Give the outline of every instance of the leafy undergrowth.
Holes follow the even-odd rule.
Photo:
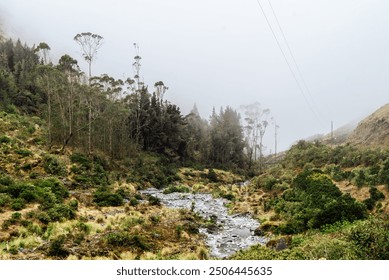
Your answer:
[[[301,141],[285,154],[285,159],[269,168],[261,175],[252,179],[243,195],[237,195],[231,208],[232,211],[253,213],[261,222],[261,226],[256,230],[257,234],[269,236],[270,240],[267,246],[255,246],[244,252],[237,253],[232,259],[388,259],[389,236],[388,232],[389,196],[388,173],[389,167],[388,150],[358,148],[347,145],[332,147],[317,143],[310,143]]]
[[[0,124],[0,259],[206,259],[209,255],[198,229],[202,222],[201,218],[189,211],[170,210],[160,205],[158,199],[143,197],[137,190],[152,186],[160,188],[169,184],[178,179],[175,168],[162,157],[147,153],[141,153],[129,160],[114,163],[102,155],[89,156],[73,151],[60,152],[54,149],[49,150],[45,144],[46,134],[43,121],[36,117],[26,117],[21,115],[1,113]]]
[[[370,216],[368,219],[351,223],[347,222],[339,223],[323,227],[321,230],[309,231],[305,233],[291,236],[279,236],[268,242],[266,246],[257,245],[252,247],[248,250],[239,252],[232,256],[231,259],[238,260],[252,260],[267,259],[290,260],[316,260],[320,259],[337,260],[389,260],[389,216],[379,217]]]
[[[0,246],[0,259],[204,259],[208,258],[208,252],[203,243],[198,231],[201,219],[189,211],[179,210],[172,210],[159,206],[154,206],[147,203],[143,203],[136,206],[114,207],[106,207],[99,209],[81,207],[76,218],[72,219],[66,219],[56,222],[45,222],[37,219],[34,210],[13,213],[6,221],[10,225],[7,230],[10,235],[7,242],[2,242]]]
[[[266,246],[254,246],[250,249],[236,254],[231,259],[388,259],[389,168],[388,151],[360,150],[347,146],[334,148],[319,144],[299,143],[287,152],[283,161],[270,167],[262,174],[245,183],[246,177],[222,170],[214,169],[179,168],[162,156],[149,153],[139,152],[131,158],[118,162],[113,162],[105,156],[97,153],[89,156],[75,151],[59,151],[45,146],[46,135],[44,124],[39,118],[0,113],[0,259],[209,259],[209,253],[204,244],[204,236],[199,235],[199,227],[206,222],[190,210],[174,210],[163,207],[157,198],[142,196],[138,191],[149,187],[164,188],[164,193],[179,192],[210,192],[216,198],[226,198],[230,212],[250,214],[262,222],[255,234],[266,235],[271,239]]]

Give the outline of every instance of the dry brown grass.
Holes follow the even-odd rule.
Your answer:
[[[343,182],[338,182],[337,185],[342,192],[350,194],[352,197],[361,202],[365,200],[366,199],[370,198],[370,196],[369,189],[371,188],[366,186],[362,187],[358,187],[349,183],[348,181],[341,181]],[[387,214],[389,213],[389,192],[388,188],[383,185],[379,185],[381,186],[377,186],[377,189],[383,193],[385,197],[386,198],[378,203],[382,204],[380,211]]]

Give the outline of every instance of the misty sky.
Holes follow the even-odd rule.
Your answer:
[[[135,54],[133,43],[139,43],[142,60],[141,76],[150,87],[157,81],[162,80],[170,88],[165,97],[180,106],[184,114],[188,113],[195,102],[203,118],[208,118],[213,108],[229,105],[239,110],[240,105],[260,102],[264,108],[269,108],[279,127],[279,149],[286,149],[296,140],[316,134],[329,132],[333,120],[335,128],[368,115],[389,101],[389,0],[270,0],[307,86],[307,90],[292,60],[267,0],[260,1],[303,91],[301,91],[287,65],[256,0],[40,0],[0,0],[0,24],[8,36],[21,39],[30,45],[45,41],[52,48],[51,55],[54,64],[62,54],[68,54],[77,59],[84,72],[87,67],[73,38],[77,33],[89,31],[104,36],[104,43],[93,66],[93,75],[106,73],[117,78],[133,77],[132,60]],[[274,150],[274,124],[268,128],[267,151]]]

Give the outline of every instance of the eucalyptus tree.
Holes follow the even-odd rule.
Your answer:
[[[155,83],[154,86],[156,90],[155,91],[157,98],[162,101],[165,93],[168,89],[168,87],[162,82],[164,81],[159,81]]]
[[[67,89],[62,96],[58,96],[59,102],[63,104],[60,106],[61,110],[62,122],[64,126],[64,136],[62,149],[63,151],[70,141],[74,136],[74,133],[81,129],[79,124],[74,131],[75,120],[76,113],[76,100],[78,100],[79,105],[81,101],[79,92],[80,84],[80,78],[81,72],[77,60],[66,54],[60,58],[58,63],[57,68],[64,76],[64,83],[66,83]]]
[[[103,37],[97,34],[94,34],[90,32],[83,32],[85,33],[80,33],[75,36],[74,39],[81,49],[82,55],[85,60],[88,64],[88,71],[89,83],[90,85],[90,80],[92,76],[92,64],[96,58],[98,50],[100,49],[103,43]]]
[[[245,123],[244,127],[246,136],[246,140],[248,148],[247,152],[249,159],[249,168],[251,168],[253,161],[259,160],[259,167],[261,172],[263,168],[263,148],[264,150],[263,140],[267,128],[269,124],[269,120],[270,109],[262,109],[260,102],[256,102],[249,105],[242,105],[241,107],[243,108],[245,117],[244,119]],[[257,152],[257,151],[259,151],[259,158]]]
[[[115,79],[106,74],[100,75],[102,76],[92,78],[92,86],[100,91],[102,98],[100,104],[96,104],[96,108],[99,114],[94,117],[94,119],[98,118],[100,119],[99,124],[96,130],[101,130],[101,134],[105,137],[100,137],[101,141],[101,148],[106,151],[107,151],[112,158],[114,155],[114,142],[119,138],[114,135],[114,130],[122,124],[123,117],[121,115],[123,105],[121,101],[121,95],[123,91],[124,82],[119,79]]]
[[[75,35],[74,39],[81,49],[83,58],[85,59],[88,64],[88,76],[89,86],[91,85],[92,71],[92,62],[96,59],[97,53],[103,43],[103,37],[97,34],[94,34],[90,32],[86,32]],[[89,90],[88,103],[89,110],[88,115],[88,151],[90,155],[92,152],[92,95],[92,89]]]
[[[61,83],[57,80],[59,79],[58,71],[54,68],[48,65],[40,65],[37,69],[38,75],[36,79],[36,84],[42,89],[46,96],[47,104],[48,137],[47,142],[48,146],[51,147],[53,140],[53,131],[54,127],[53,122],[53,113],[56,111],[52,108],[54,107],[54,97],[58,90]]]
[[[40,56],[42,63],[42,64],[46,64],[50,63],[49,51],[51,50],[51,49],[47,43],[43,42],[42,42],[35,48],[35,52]]]

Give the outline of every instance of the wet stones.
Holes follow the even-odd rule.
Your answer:
[[[212,256],[219,258],[225,258],[240,250],[259,243],[263,244],[267,241],[263,236],[255,235],[255,230],[259,228],[259,222],[253,219],[247,214],[229,215],[225,204],[229,202],[225,199],[214,199],[211,194],[197,193],[198,194],[186,193],[177,193],[163,194],[161,190],[153,189],[148,189],[141,192],[144,194],[152,195],[160,200],[165,206],[173,208],[180,208],[191,209],[209,221],[205,228],[200,228],[198,231],[206,237],[206,242],[210,249]]]

